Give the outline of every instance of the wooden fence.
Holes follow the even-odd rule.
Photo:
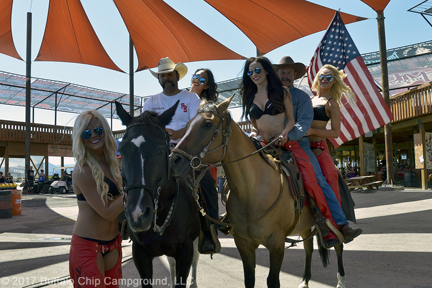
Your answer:
[[[399,94],[395,96],[390,99],[390,109],[393,114],[394,118],[393,123],[399,122],[426,115],[432,113],[432,82],[428,83]]]
[[[32,143],[39,143],[56,144],[71,145],[72,143],[71,134],[72,136],[72,128],[68,127],[64,127],[51,125],[39,124],[31,124],[30,141]],[[10,121],[0,120],[0,141],[17,142],[25,142],[26,138],[26,127],[25,123],[21,122]]]

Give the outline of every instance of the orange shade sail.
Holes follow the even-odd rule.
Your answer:
[[[115,3],[121,15],[130,34],[138,56],[138,71],[152,67],[156,67],[161,58],[168,57],[175,62],[183,62],[213,60],[232,59],[244,59],[244,57],[232,51],[211,37],[188,20],[164,2],[160,0],[114,0]]]
[[[279,47],[302,37],[327,29],[329,24],[334,16],[335,10],[302,0],[204,0],[226,17],[244,33],[255,45],[261,54],[267,53]],[[367,19],[344,13],[340,13],[345,24]]]
[[[79,63],[88,64],[111,69],[123,72],[119,67],[117,67],[108,55],[100,42],[79,0],[57,0],[50,1],[46,28],[42,43],[36,61],[57,61]]]
[[[13,0],[1,0],[0,3],[0,53],[22,60],[22,59],[17,52],[13,41],[11,27],[11,18],[12,4]]]
[[[369,6],[378,13],[381,14],[390,1],[391,0],[360,0]]]

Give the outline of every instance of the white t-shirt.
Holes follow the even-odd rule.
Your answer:
[[[143,112],[149,110],[158,113],[159,115],[164,112],[170,108],[179,100],[180,100],[179,104],[173,117],[171,122],[165,127],[176,131],[185,127],[189,120],[195,116],[200,105],[200,101],[199,97],[195,93],[183,90],[179,93],[173,96],[167,96],[162,92],[153,96],[145,101],[143,108]],[[181,140],[179,139],[175,140],[171,140],[171,143],[177,143]]]

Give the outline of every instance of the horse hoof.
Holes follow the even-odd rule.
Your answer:
[[[337,275],[338,283],[336,287],[337,288],[347,288],[345,284],[345,276],[341,276],[338,272]]]
[[[304,280],[298,287],[299,288],[309,288],[308,283],[307,284]]]

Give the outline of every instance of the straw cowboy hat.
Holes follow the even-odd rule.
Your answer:
[[[155,72],[149,69],[151,73],[154,77],[158,78],[158,74],[169,73],[174,71],[178,71],[179,75],[179,80],[183,78],[187,73],[188,69],[184,64],[180,62],[176,64],[169,58],[167,57],[161,59],[158,64],[158,70],[159,71]]]
[[[296,72],[296,76],[294,80],[301,78],[306,72],[306,66],[302,63],[295,63],[293,59],[292,58],[288,56],[284,56],[280,61],[279,64],[273,64],[273,66],[276,71],[280,68],[285,67],[293,67]]]

